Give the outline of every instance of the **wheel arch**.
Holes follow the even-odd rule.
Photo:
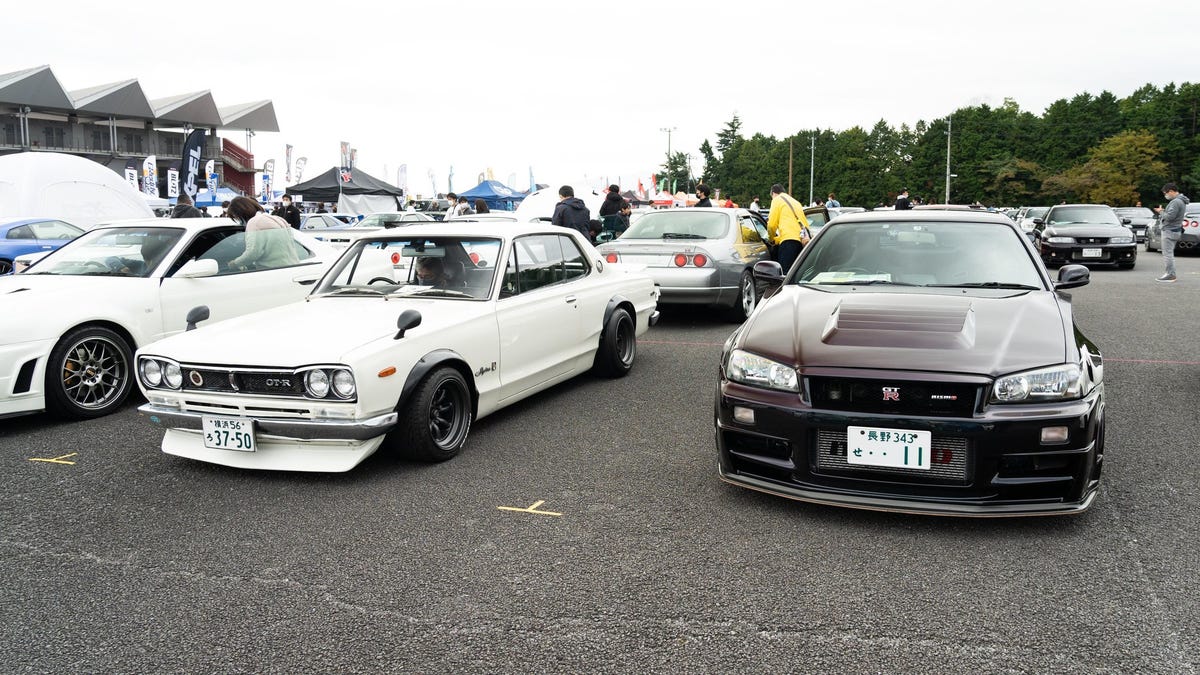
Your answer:
[[[617,309],[625,309],[633,320],[635,325],[637,324],[637,313],[633,303],[628,299],[621,295],[615,295],[609,300],[605,309],[602,321],[600,335],[600,340],[602,343],[610,318]]]
[[[60,334],[58,340],[60,340],[69,333],[82,328],[100,327],[111,330],[118,334],[126,342],[130,349],[131,353],[136,352],[140,346],[130,330],[121,324],[113,321],[101,319],[95,319],[82,322],[64,329]]]
[[[407,404],[416,388],[427,375],[438,367],[447,366],[455,369],[463,376],[468,385],[471,396],[472,416],[478,415],[479,395],[474,376],[466,360],[455,351],[448,349],[437,349],[421,357],[409,372],[401,391],[397,406],[398,411]]]

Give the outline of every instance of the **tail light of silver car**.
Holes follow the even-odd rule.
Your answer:
[[[673,255],[673,264],[677,267],[681,268],[686,266],[703,267],[708,266],[711,259],[706,253],[690,252],[685,253],[681,252]]]

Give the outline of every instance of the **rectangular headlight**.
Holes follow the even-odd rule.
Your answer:
[[[732,381],[747,385],[793,392],[799,392],[797,373],[795,369],[780,363],[740,350],[734,350],[730,353],[726,366],[726,376]]]
[[[1023,372],[998,378],[994,384],[991,400],[1000,403],[1050,401],[1075,399],[1079,397],[1081,389],[1081,372],[1078,364],[1065,364],[1056,366]]]

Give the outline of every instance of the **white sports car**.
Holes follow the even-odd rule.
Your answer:
[[[385,444],[414,459],[438,462],[455,456],[465,444],[472,421],[588,370],[617,378],[629,372],[635,360],[637,339],[656,319],[657,288],[647,275],[606,261],[576,231],[541,223],[515,223],[500,229],[491,224],[464,222],[409,226],[354,242],[304,301],[177,335],[138,351],[139,382],[149,402],[139,410],[153,423],[166,429],[161,449],[166,453],[236,467],[304,471],[348,471]]]
[[[185,313],[202,302],[209,306],[212,320],[220,320],[294,301],[305,296],[336,257],[335,249],[295,232],[296,265],[268,268],[231,269],[225,264],[245,250],[244,228],[224,218],[126,220],[92,229],[44,257],[20,274],[0,277],[0,413],[2,417],[47,409],[66,418],[94,418],[115,411],[134,388],[133,353],[136,348],[185,329]]]

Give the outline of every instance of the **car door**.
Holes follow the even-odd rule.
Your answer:
[[[309,293],[324,269],[314,252],[293,238],[299,264],[276,268],[236,271],[226,265],[245,250],[244,233],[241,227],[222,227],[207,229],[193,240],[163,274],[159,291],[164,337],[186,329],[186,315],[194,306],[205,305],[209,307],[210,323],[300,300]],[[216,260],[218,267],[217,275],[201,278],[184,278],[175,276],[182,266],[193,259]]]
[[[579,278],[568,278],[560,236],[552,234],[536,234],[515,238],[510,249],[496,306],[496,318],[500,340],[501,402],[546,384],[569,373],[581,341],[581,303]]]

